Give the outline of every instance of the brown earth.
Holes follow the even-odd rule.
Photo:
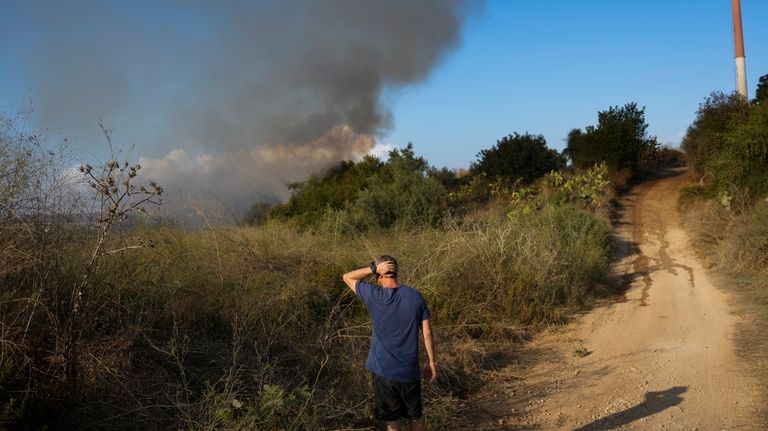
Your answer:
[[[725,293],[717,289],[694,256],[681,225],[677,202],[680,187],[686,181],[682,171],[675,171],[641,184],[623,200],[623,215],[616,228],[617,258],[613,274],[628,289],[622,299],[598,307],[565,326],[542,333],[516,354],[517,360],[496,372],[495,382],[480,392],[474,401],[477,406],[474,429],[514,430],[761,430],[768,429],[761,421],[763,410],[756,380],[750,377],[750,366],[735,354],[733,338],[739,318],[733,315]]]

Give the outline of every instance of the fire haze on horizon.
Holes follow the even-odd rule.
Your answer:
[[[114,141],[134,143],[144,174],[157,180],[174,196],[188,194],[211,195],[238,211],[257,201],[286,197],[285,183],[369,152],[394,121],[382,100],[383,91],[420,82],[460,41],[464,16],[479,4],[470,0],[304,1],[263,1],[217,4],[202,2],[133,2],[122,4],[97,1],[20,3],[18,13],[28,14],[40,28],[19,50],[17,59],[36,74],[30,84],[37,123],[49,127],[60,127],[67,136],[74,138],[80,155],[101,153],[105,142],[96,138],[98,120],[114,130]]]

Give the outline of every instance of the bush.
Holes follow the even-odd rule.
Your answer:
[[[354,230],[385,229],[400,224],[407,226],[435,226],[439,224],[445,209],[446,190],[440,180],[452,181],[446,172],[433,169],[424,158],[415,155],[412,144],[403,149],[395,149],[390,152],[388,161],[383,163],[373,156],[367,156],[360,162],[345,161],[339,166],[330,169],[323,176],[310,176],[306,181],[290,184],[292,194],[287,203],[277,205],[270,210],[270,217],[291,221],[301,228],[315,228],[328,221],[328,215],[353,221]],[[255,205],[252,218],[263,223],[259,216],[262,208]]]
[[[718,190],[743,191],[754,200],[768,195],[768,104],[750,105],[742,114],[733,117],[727,129],[723,135],[724,147],[711,164],[714,178],[714,185]]]
[[[503,185],[503,180],[497,178],[492,180],[484,173],[471,175],[466,183],[460,186],[459,189],[449,193],[447,197],[448,205],[454,213],[463,214],[473,209],[481,208],[490,201],[499,198],[508,193],[509,187]]]
[[[606,111],[598,112],[598,126],[587,126],[585,130],[575,129],[568,134],[566,153],[576,168],[586,169],[602,162],[606,163],[609,169],[616,171],[628,170],[634,175],[642,163],[652,160],[655,156],[657,145],[656,139],[647,135],[648,125],[645,120],[644,113],[644,108],[639,109],[633,101],[621,107],[611,107]]]
[[[607,216],[607,212],[614,197],[609,177],[609,173],[606,165],[602,163],[579,175],[566,176],[559,172],[553,172],[544,177],[542,184],[543,191],[547,194],[547,200],[558,205],[568,203],[596,212],[600,212]]]
[[[756,89],[754,102],[758,104],[768,102],[768,74],[761,76],[758,80],[758,84]]]
[[[429,176],[439,181],[448,192],[455,192],[468,182],[470,178],[469,172],[463,169],[455,170],[451,170],[446,167],[444,167],[439,170],[435,169],[430,169]]]
[[[516,133],[499,139],[496,145],[489,149],[482,150],[478,155],[478,160],[472,164],[471,171],[474,175],[482,174],[491,179],[502,179],[507,186],[516,182],[529,183],[539,178],[548,172],[561,169],[565,164],[562,156],[555,150],[547,148],[545,139],[542,135],[520,134]]]
[[[670,167],[674,168],[679,167],[684,167],[686,164],[686,160],[684,152],[678,149],[665,146],[658,150],[655,161],[659,166],[664,167]]]
[[[313,175],[304,181],[288,184],[292,194],[286,203],[276,205],[270,211],[270,216],[283,219],[290,219],[302,228],[313,226],[318,219],[328,210],[341,210],[354,203],[359,193],[369,187],[371,177],[375,175],[384,165],[379,159],[373,156],[366,156],[360,162],[343,161],[337,166],[330,168],[322,175]]]
[[[682,143],[682,147],[691,166],[699,175],[705,175],[711,172],[715,161],[723,150],[725,143],[723,136],[733,118],[744,111],[747,107],[746,103],[735,93],[728,94],[720,92],[712,92],[698,108],[694,122],[688,129]]]
[[[734,200],[733,209],[745,209],[760,198],[768,195],[768,105],[764,103],[748,104],[735,94],[712,93],[700,107],[697,113],[697,117],[683,141],[683,147],[696,172],[705,179],[705,186],[711,188],[711,195],[727,195],[729,200]]]
[[[446,190],[438,180],[429,175],[430,167],[424,158],[416,157],[410,144],[402,150],[395,149],[390,152],[389,159],[383,168],[368,179],[367,187],[358,194],[355,202],[350,206],[360,228],[389,228],[397,223],[407,227],[430,226],[437,226],[443,215]]]

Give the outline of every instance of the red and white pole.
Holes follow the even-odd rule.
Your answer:
[[[741,13],[740,0],[732,0],[733,25],[734,29],[736,78],[737,89],[738,93],[743,99],[747,100],[747,84],[744,46]]]

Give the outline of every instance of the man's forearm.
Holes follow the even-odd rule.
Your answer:
[[[422,329],[426,351],[428,358],[428,362],[425,366],[424,371],[424,378],[428,380],[429,383],[434,382],[437,376],[437,369],[435,352],[431,324],[429,320],[424,320],[422,323]]]
[[[356,285],[357,281],[361,280],[373,273],[370,267],[365,267],[345,273],[343,276],[343,280],[348,287],[353,291],[356,292]]]
[[[424,325],[423,332],[425,347],[427,354],[429,363],[436,363],[436,358],[433,340],[432,327],[428,322]]]

